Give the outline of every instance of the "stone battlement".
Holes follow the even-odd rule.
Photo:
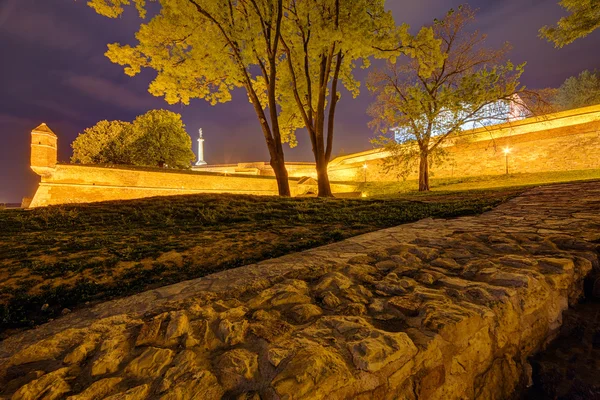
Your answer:
[[[44,122],[31,132],[31,168],[38,174],[42,176],[48,175],[52,169],[56,167],[57,161],[57,136]]]

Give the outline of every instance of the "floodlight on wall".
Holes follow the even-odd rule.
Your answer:
[[[509,175],[509,170],[508,157],[511,152],[512,149],[511,148],[507,146],[503,151],[505,155],[505,161],[506,171],[506,175]]]

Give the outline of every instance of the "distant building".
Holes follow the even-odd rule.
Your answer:
[[[530,113],[518,95],[514,95],[514,100],[510,101],[502,100],[488,105],[482,108],[472,119],[460,126],[460,130],[465,131],[521,120],[529,117]],[[447,127],[453,118],[450,112],[442,112],[439,117],[439,121],[434,126],[432,136],[437,136],[447,132]],[[410,128],[406,127],[401,127],[393,129],[396,142],[401,143],[406,142],[408,137],[410,137]],[[466,116],[458,114],[457,119],[462,119]]]

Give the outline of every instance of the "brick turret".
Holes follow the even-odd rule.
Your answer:
[[[40,175],[45,175],[51,172],[51,170],[55,168],[57,163],[57,137],[53,131],[44,123],[43,123],[31,131],[31,161],[30,161],[32,170]]]

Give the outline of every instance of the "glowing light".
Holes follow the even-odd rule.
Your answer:
[[[509,175],[509,155],[511,151],[511,148],[507,146],[503,151],[505,155],[506,165],[506,175]]]
[[[363,169],[365,169],[365,171],[368,167],[366,163],[363,165]]]

